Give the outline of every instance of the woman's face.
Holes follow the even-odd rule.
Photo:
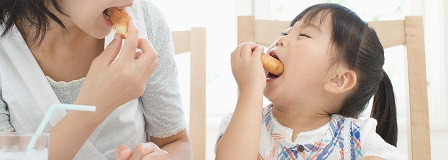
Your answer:
[[[296,23],[293,27],[289,28],[285,31],[285,35],[277,39],[268,49],[268,53],[277,57],[284,65],[284,73],[278,78],[268,75],[266,80],[267,84],[264,93],[269,100],[275,104],[285,105],[294,101],[308,100],[322,93],[326,75],[329,69],[332,58],[330,51],[330,42],[332,29],[330,15],[326,15],[322,20],[322,14],[318,14],[310,23],[305,23],[301,20]]]
[[[108,35],[111,31],[112,27],[110,20],[108,20],[103,12],[108,8],[113,7],[119,7],[123,8],[125,7],[129,7],[133,5],[134,0],[59,0],[58,2],[60,6],[64,13],[65,13],[69,16],[68,17],[60,14],[54,9],[52,8],[49,9],[60,18],[64,23],[69,31],[71,27],[78,27],[85,32],[90,35],[94,37],[99,39],[103,38]]]

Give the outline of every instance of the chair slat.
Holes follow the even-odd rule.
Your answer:
[[[206,140],[206,46],[206,29],[198,27],[198,28],[191,28],[190,51],[191,55],[190,72],[190,135],[192,144],[194,159],[205,160]]]
[[[423,22],[422,17],[414,16],[410,17],[405,17],[406,45],[407,49],[408,70],[410,107],[408,110],[408,124],[410,124],[410,131],[407,131],[411,146],[409,151],[410,155],[413,159],[431,159],[430,139],[429,126],[428,103],[427,87],[424,43]]]
[[[368,25],[374,29],[376,31],[379,38],[384,48],[387,48],[395,46],[402,45],[405,43],[405,33],[404,20],[392,20],[388,21],[374,21],[368,22]]]
[[[194,27],[190,30],[184,31],[173,31],[172,34],[174,46],[175,53],[176,55],[186,53],[191,53],[190,60],[190,114],[189,127],[188,131],[191,139],[192,148],[193,152],[193,159],[201,160],[205,160],[206,154],[205,150],[206,142],[206,29],[203,27]]]
[[[174,46],[176,56],[177,54],[186,53],[190,51],[190,31],[173,31],[172,34]]]

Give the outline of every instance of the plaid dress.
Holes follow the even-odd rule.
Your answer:
[[[361,159],[363,156],[361,151],[360,134],[360,127],[357,123],[364,123],[360,120],[344,117],[337,114],[333,114],[330,121],[325,125],[315,130],[302,133],[299,133],[295,141],[291,141],[292,130],[281,125],[272,114],[272,105],[264,108],[263,115],[263,121],[261,138],[258,159],[261,160],[271,160],[275,159],[282,160],[304,159],[308,160],[321,159]]]

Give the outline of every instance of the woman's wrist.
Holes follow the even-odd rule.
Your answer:
[[[92,122],[96,122],[101,121],[101,122],[111,114],[116,107],[110,107],[110,105],[102,105],[99,103],[92,102],[85,100],[81,99],[78,97],[79,98],[75,100],[74,104],[82,105],[86,105],[95,106],[96,108],[95,112],[74,111],[68,111],[75,115],[85,117],[83,116],[88,116],[85,118],[89,118]]]

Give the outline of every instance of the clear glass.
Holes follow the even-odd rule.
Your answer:
[[[32,133],[18,133],[15,132],[11,133],[0,133],[0,159],[5,160],[31,160],[29,159],[38,160],[48,160],[49,133],[44,133],[38,137],[35,145],[33,148],[33,150],[27,151],[27,147],[30,141],[34,134]]]

